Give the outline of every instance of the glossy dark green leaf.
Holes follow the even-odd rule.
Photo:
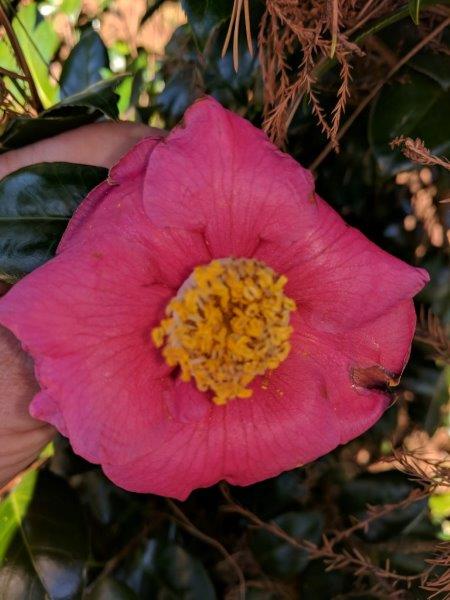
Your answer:
[[[356,43],[360,43],[365,38],[384,29],[410,15],[411,15],[410,11],[409,0],[407,1],[409,2],[386,16],[381,17],[356,36],[353,41]],[[448,4],[450,0],[421,0],[420,4],[422,9],[423,8],[437,4]]]
[[[103,578],[98,581],[91,590],[83,595],[83,600],[138,600],[138,597],[132,589],[120,582],[115,580],[111,577]]]
[[[156,556],[155,563],[158,579],[161,579],[167,588],[173,595],[173,600],[196,600],[201,598],[203,600],[215,600],[216,596],[214,588],[206,570],[199,560],[186,552],[181,546],[175,545],[163,545],[158,548]],[[167,598],[171,597],[166,595]]]
[[[442,89],[446,91],[450,89],[450,55],[439,53],[440,54],[427,51],[417,55],[408,63],[412,68],[428,76],[441,85]]]
[[[75,493],[64,480],[47,472],[40,472],[30,499],[30,491],[19,485],[18,491],[13,491],[5,502],[10,503],[12,510],[9,515],[16,527],[14,534],[6,549],[0,568],[0,597],[10,600],[33,599],[70,600],[80,598],[84,584],[85,567],[89,552],[88,534],[81,506]],[[31,479],[27,479],[25,487],[29,488]]]
[[[341,505],[345,513],[362,520],[366,516],[368,504],[374,506],[399,502],[408,496],[414,488],[413,484],[404,474],[397,472],[387,472],[389,473],[367,474],[363,475],[346,484],[343,489],[341,500]],[[386,539],[399,534],[416,519],[421,515],[426,507],[426,500],[410,503],[407,507],[395,510],[372,522],[366,531],[361,532],[361,536],[370,541],[377,541]]]
[[[310,560],[308,554],[305,550],[297,549],[279,538],[264,530],[257,530],[252,534],[251,547],[256,558],[266,573],[279,577],[288,578],[292,577],[304,570]],[[304,539],[316,543],[320,543],[323,527],[323,517],[320,513],[311,511],[303,512],[289,512],[278,517],[273,521],[291,536],[300,540]]]
[[[408,3],[409,12],[412,20],[417,25],[419,24],[420,20],[421,0],[409,0]]]
[[[65,163],[42,163],[18,170],[0,181],[0,271],[7,273],[25,273],[31,271],[51,257],[70,217],[78,205],[88,192],[106,177],[108,171],[103,168]]]
[[[329,600],[337,597],[344,592],[345,574],[341,571],[337,570],[327,571],[327,565],[321,560],[314,560],[309,563],[307,567],[302,573],[300,581],[300,598],[319,600]]]
[[[102,79],[100,73],[101,69],[107,67],[109,63],[107,49],[98,33],[92,29],[87,29],[82,32],[79,42],[75,46],[64,63],[60,80],[60,97],[63,99],[83,91],[91,85],[96,83]]]
[[[414,138],[419,137],[434,154],[445,155],[450,149],[450,119],[442,119],[442,115],[446,114],[450,101],[450,94],[431,78],[408,69],[402,79],[384,87],[372,108],[369,124],[369,139],[373,153],[382,172],[386,174],[391,174],[408,166],[409,162],[400,152],[391,150],[389,143],[394,137],[402,135]]]
[[[105,117],[113,119],[118,119],[118,96],[114,90],[126,75],[119,75],[109,79],[99,81],[81,92],[65,98],[60,102],[41,114],[37,118],[19,117],[11,120],[0,138],[0,153],[32,143],[98,120]]]
[[[187,15],[189,24],[202,48],[212,29],[223,23],[230,18],[233,3],[228,0],[182,0],[182,6]]]

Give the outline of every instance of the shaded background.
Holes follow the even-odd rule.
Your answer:
[[[379,0],[275,0],[243,2],[236,35],[239,1],[217,0],[88,0],[0,1],[0,153],[93,121],[122,118],[168,128],[177,123],[188,105],[205,91],[267,131],[274,141],[315,172],[317,190],[348,221],[389,252],[430,272],[433,280],[418,299],[421,315],[411,359],[389,410],[371,431],[310,465],[248,488],[216,487],[195,492],[184,504],[125,492],[106,480],[99,470],[74,455],[62,437],[56,440],[28,470],[0,492],[0,598],[7,600],[76,599],[90,600],[247,598],[251,599],[408,598],[450,598],[450,507],[449,416],[450,352],[446,329],[450,320],[450,206],[449,147],[450,143],[448,9],[447,2]],[[91,188],[106,176],[103,169],[54,163],[26,168],[0,181],[0,279],[12,283],[50,258],[73,210]],[[398,135],[410,138],[393,148],[389,145]],[[230,41],[221,57],[231,18]]]

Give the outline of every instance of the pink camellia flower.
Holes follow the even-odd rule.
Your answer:
[[[141,142],[112,169],[108,179],[85,199],[68,226],[55,258],[23,279],[0,302],[0,322],[12,330],[34,359],[41,390],[31,402],[31,415],[55,425],[71,442],[75,451],[90,461],[101,464],[106,474],[117,484],[131,491],[148,492],[184,499],[195,488],[208,486],[222,479],[238,485],[250,484],[305,464],[366,431],[390,404],[386,386],[398,379],[408,358],[415,322],[412,298],[428,280],[427,273],[393,258],[346,224],[315,192],[311,174],[272,145],[261,131],[207,97],[188,109],[183,123],[164,139],[149,138]]]

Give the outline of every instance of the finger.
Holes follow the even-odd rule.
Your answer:
[[[92,165],[110,168],[133,146],[142,139],[149,136],[164,137],[165,131],[141,124],[129,122],[103,122],[84,126],[6,153],[0,156],[0,179],[12,172],[29,165],[44,162],[51,162],[58,161]]]

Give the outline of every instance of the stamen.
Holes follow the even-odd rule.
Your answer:
[[[168,366],[180,368],[182,380],[188,382],[192,377],[200,391],[212,390],[214,394],[213,401],[220,405],[233,398],[249,398],[253,391],[247,387],[255,377],[278,367],[287,357],[290,351],[289,340],[293,329],[289,324],[291,311],[296,310],[295,302],[283,293],[288,278],[278,275],[263,263],[252,259],[229,259],[214,260],[207,265],[196,268],[167,306],[165,312],[166,316],[152,332],[152,339],[155,346],[161,349]]]

